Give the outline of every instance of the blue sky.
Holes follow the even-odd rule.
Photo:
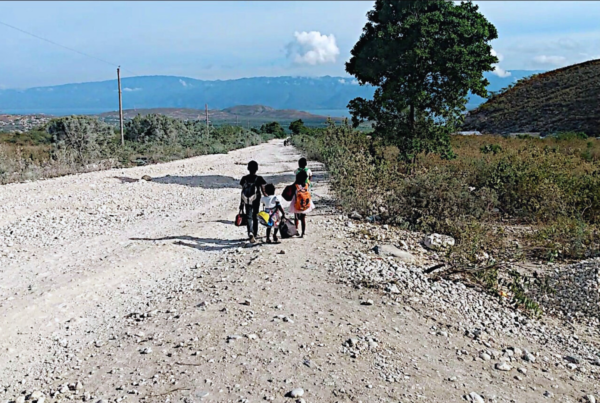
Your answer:
[[[365,13],[373,7],[373,2],[349,1],[323,2],[276,2],[71,2],[4,2],[0,3],[0,21],[117,64],[126,70],[122,75],[177,75],[205,79],[225,79],[256,76],[300,75],[304,76],[345,75],[344,64],[366,21]],[[501,57],[499,73],[513,69],[550,69],[600,57],[600,2],[546,1],[477,1],[484,15],[498,28],[500,38],[492,43],[495,50]],[[66,83],[114,79],[115,67],[60,48],[0,25],[0,88],[19,88]]]

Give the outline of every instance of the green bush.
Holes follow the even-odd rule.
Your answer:
[[[83,163],[91,162],[101,156],[103,150],[115,135],[114,127],[100,121],[96,118],[85,116],[71,116],[53,119],[47,124],[46,131],[52,138],[52,143],[59,149],[66,149],[75,152],[79,161]]]
[[[179,138],[184,138],[187,134],[187,128],[183,121],[162,115],[154,114],[150,114],[145,116],[138,115],[131,120],[125,123],[124,128],[124,135],[126,140],[141,143],[155,142],[170,143],[174,142]]]
[[[485,154],[492,153],[495,155],[496,154],[502,151],[502,149],[499,145],[495,144],[489,144],[485,145],[480,148],[481,152]]]
[[[555,135],[556,139],[561,140],[565,140],[584,139],[588,139],[588,135],[583,132],[561,132]]]

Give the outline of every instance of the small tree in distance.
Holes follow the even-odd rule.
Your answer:
[[[370,84],[376,87],[373,99],[355,98],[349,104],[354,128],[366,120],[375,122],[373,134],[397,145],[404,160],[412,160],[419,153],[438,153],[445,157],[453,157],[448,135],[462,120],[469,91],[485,98],[488,82],[483,76],[483,72],[493,70],[493,64],[498,62],[497,57],[493,56],[490,41],[497,38],[497,30],[478,10],[478,6],[468,2],[457,4],[451,1],[437,0],[404,1],[396,0],[377,0],[373,9],[367,15],[368,21],[359,40],[351,51],[352,57],[346,64],[346,71],[357,78],[361,85]]]
[[[278,122],[274,121],[272,122],[261,125],[260,132],[274,135],[275,138],[286,138],[285,131],[283,128]]]
[[[301,134],[305,134],[309,132],[309,129],[305,126],[303,121],[301,120],[303,119],[297,119],[299,120],[292,121],[289,126],[289,130],[294,134],[296,135]]]

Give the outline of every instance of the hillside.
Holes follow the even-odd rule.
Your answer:
[[[512,88],[491,99],[468,114],[463,126],[463,130],[477,130],[484,133],[502,134],[524,132],[539,132],[543,134],[571,131],[580,131],[592,136],[600,136],[600,60],[593,60],[540,74],[519,83]]]
[[[209,120],[214,125],[231,124],[250,125],[254,127],[272,121],[276,121],[287,127],[292,120],[302,119],[307,126],[319,126],[325,124],[327,117],[289,109],[281,110],[261,105],[241,105],[220,110],[216,109],[209,109]],[[205,119],[205,110],[201,109],[181,108],[149,108],[147,109],[127,109],[123,111],[124,119],[131,119],[137,115],[158,114],[185,120],[201,120]],[[119,118],[118,111],[112,111],[103,113],[96,115],[102,120],[111,123],[117,122]],[[341,118],[331,118],[336,121],[341,121]]]
[[[352,77],[258,77],[229,80],[207,81],[184,77],[164,76],[141,76],[122,79],[123,105],[124,109],[170,108],[203,109],[206,103],[212,109],[221,109],[233,106],[258,104],[281,110],[289,109],[298,110],[345,110],[349,101],[356,97],[372,98],[374,90],[369,86],[359,86]],[[94,114],[118,109],[117,84],[116,80],[97,82],[91,82],[25,89],[10,89],[0,90],[0,113],[26,114],[43,113],[56,115],[79,114]],[[511,76],[502,78],[490,73],[485,75],[490,82],[489,90],[496,91],[510,84],[515,80],[532,74],[532,71],[511,71]],[[469,109],[475,107],[485,100],[472,95],[468,105]]]

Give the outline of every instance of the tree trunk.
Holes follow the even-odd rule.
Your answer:
[[[415,112],[414,105],[411,104],[409,108],[409,115],[408,120],[409,118],[409,128],[412,136],[413,135],[414,135],[415,116]]]

